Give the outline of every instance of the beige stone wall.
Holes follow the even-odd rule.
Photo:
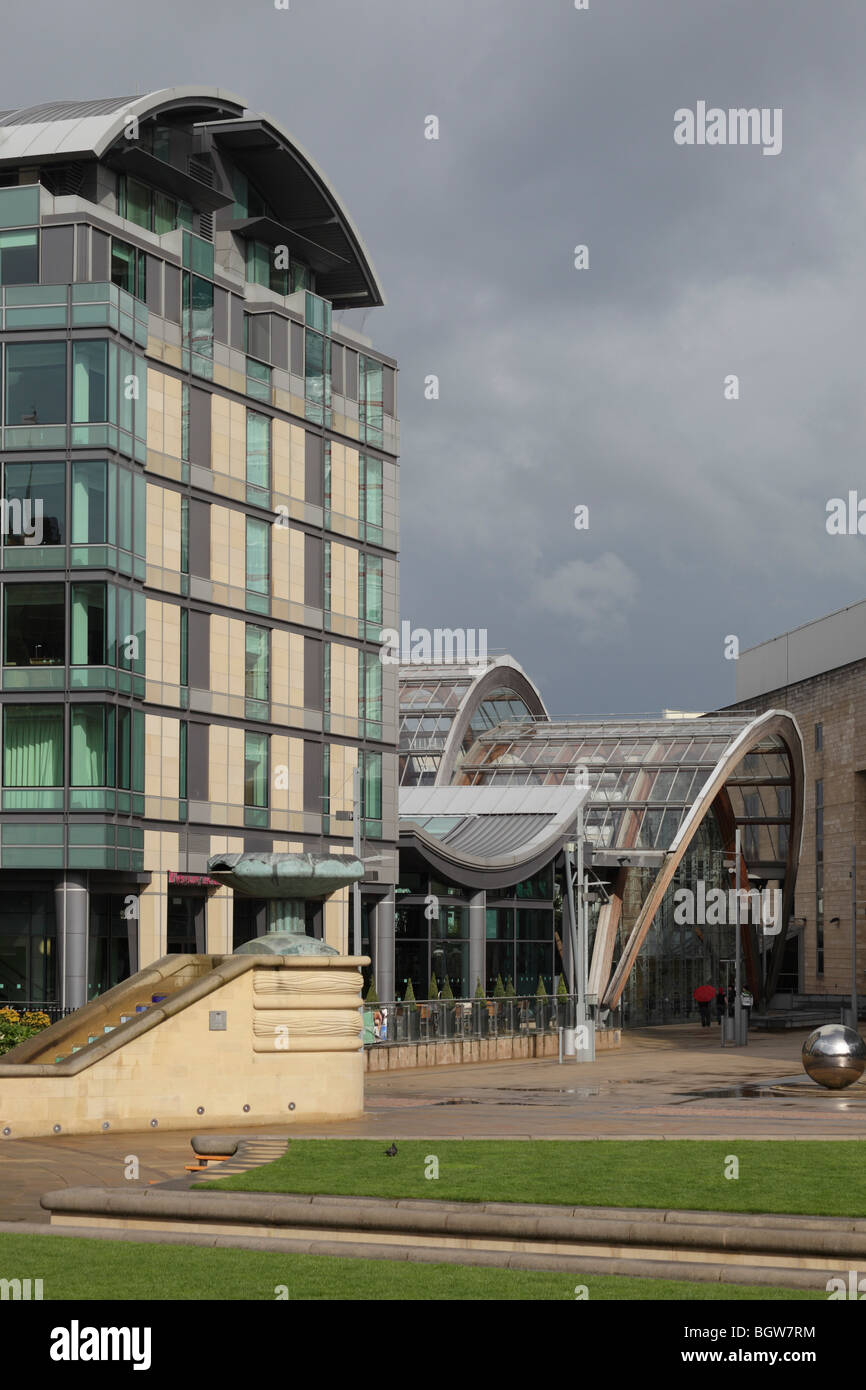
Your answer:
[[[227,618],[216,614],[210,616],[210,662],[211,690],[216,693],[245,698],[245,621]]]
[[[147,367],[147,447],[180,460],[182,451],[182,381],[157,369]]]
[[[172,996],[177,983],[194,997],[148,1029],[128,1024],[138,1034],[125,1041],[121,1031],[99,1046],[102,1055],[73,1075],[54,1065],[46,1075],[5,1076],[0,1058],[0,1092],[3,1098],[3,1121],[15,1138],[52,1134],[55,1124],[67,1135],[99,1133],[106,1122],[113,1132],[151,1132],[153,1118],[160,1129],[181,1130],[316,1122],[356,1117],[362,1113],[364,1056],[360,1034],[360,972],[355,965],[329,957],[327,967],[311,967],[307,961],[267,968],[253,965],[228,980],[217,971],[193,979],[182,967],[203,957],[169,957],[159,971],[132,978],[115,998],[117,1015],[159,991]],[[39,1061],[62,1053],[77,1024],[74,1017],[46,1033],[46,1048]],[[226,1031],[211,1031],[208,1020],[211,1010],[226,1011]],[[108,1015],[97,1008],[92,1026],[99,1033]],[[202,984],[215,986],[203,994]]]
[[[357,620],[359,608],[359,552],[356,548],[345,545],[331,538],[331,612]]]
[[[211,534],[210,575],[214,583],[232,585],[243,590],[246,584],[246,531],[245,514],[238,510],[223,507],[218,504],[211,504]]]
[[[180,660],[181,652],[180,629],[180,606],[147,597],[146,602],[146,675],[148,682],[163,683],[177,687],[180,682]]]
[[[176,574],[181,572],[181,494],[171,489],[147,481],[147,509],[146,552],[149,565],[160,566]]]
[[[272,476],[273,490],[286,496],[300,500],[305,499],[305,431],[300,427],[275,418],[272,425]]]
[[[359,649],[339,642],[331,642],[330,694],[331,732],[348,734],[355,732],[358,715],[359,661]]]
[[[179,793],[179,735],[180,723],[178,719],[147,713],[145,717],[145,794],[147,798],[158,798],[171,799],[176,804]]]
[[[303,605],[305,589],[304,566],[304,531],[290,524],[281,525],[271,527],[272,542],[271,547],[272,591],[275,598],[292,601]]]
[[[228,823],[242,825],[244,802],[244,729],[212,724],[209,731],[209,801],[227,806]]]
[[[357,520],[359,513],[359,455],[358,450],[335,441],[331,441],[331,511],[336,522],[341,518],[351,518]]]
[[[214,393],[211,397],[211,465],[212,471],[246,481],[246,409],[243,404]]]
[[[303,739],[273,734],[270,745],[271,773],[270,799],[272,811],[301,814],[303,810]]]

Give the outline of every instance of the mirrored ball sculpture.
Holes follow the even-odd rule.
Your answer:
[[[814,1081],[828,1089],[843,1089],[860,1079],[866,1067],[866,1044],[858,1032],[849,1027],[835,1023],[822,1026],[812,1032],[803,1045],[802,1060],[805,1071]]]

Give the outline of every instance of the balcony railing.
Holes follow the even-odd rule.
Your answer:
[[[525,1036],[542,1033],[554,1033],[560,1028],[576,1027],[577,1001],[575,996],[538,996],[534,995],[467,1000],[419,1000],[414,1003],[396,1001],[364,1004],[364,1044],[368,1046],[440,1041],[476,1040],[486,1038]]]

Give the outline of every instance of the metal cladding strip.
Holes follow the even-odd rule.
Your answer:
[[[49,1211],[144,1220],[167,1218],[182,1221],[214,1221],[351,1230],[504,1239],[668,1247],[748,1253],[866,1257],[866,1232],[840,1232],[837,1228],[745,1227],[588,1217],[506,1215],[487,1213],[472,1206],[456,1211],[406,1209],[395,1202],[355,1199],[354,1207],[341,1207],[306,1196],[227,1192],[160,1192],[157,1188],[141,1192],[78,1188],[44,1194],[40,1204]]]

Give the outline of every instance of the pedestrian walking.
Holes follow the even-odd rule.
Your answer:
[[[702,1027],[710,1028],[711,1024],[711,1004],[716,995],[716,989],[712,986],[705,984],[697,987],[693,992],[693,996],[698,1005],[699,1009]]]

